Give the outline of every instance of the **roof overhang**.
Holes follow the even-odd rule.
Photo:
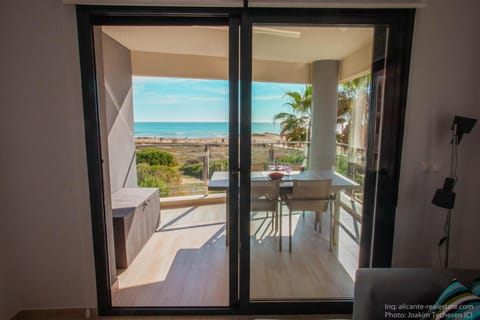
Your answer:
[[[339,60],[339,82],[366,74],[370,71],[373,39],[373,28],[363,27],[341,27],[267,26],[253,26],[253,80],[270,82],[311,83],[311,62],[319,60]],[[133,74],[139,76],[176,77],[216,79],[228,79],[228,27],[217,27],[191,26],[187,27],[169,26],[154,27],[150,26],[102,26],[103,32],[127,48],[131,51]]]

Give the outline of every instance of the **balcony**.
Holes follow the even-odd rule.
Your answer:
[[[228,27],[179,26],[139,27],[103,26],[101,40],[105,86],[99,86],[104,98],[105,119],[103,124],[109,157],[110,187],[112,193],[126,187],[154,187],[160,190],[161,222],[157,230],[126,270],[121,270],[112,291],[114,306],[223,306],[228,304],[228,252],[226,242],[226,195],[220,191],[208,191],[208,182],[213,171],[228,171],[228,138],[215,139],[216,131],[191,135],[192,123],[214,124],[229,123],[229,103],[235,101],[229,96],[231,80],[229,76]],[[261,26],[254,26],[253,41],[258,49],[253,52],[251,105],[240,106],[252,109],[252,153],[252,171],[266,171],[272,163],[287,164],[294,170],[307,166],[315,170],[330,170],[336,153],[336,171],[363,185],[365,153],[348,145],[335,145],[336,138],[343,134],[342,141],[365,146],[366,108],[374,28],[331,28],[289,25],[275,27],[276,33],[294,30],[302,38],[289,38],[273,35],[274,47],[266,38]],[[362,205],[362,190],[338,195],[341,201],[339,239],[335,250],[330,251],[330,212],[324,213],[324,226],[321,233],[313,230],[312,213],[293,214],[293,252],[277,250],[279,233],[272,231],[271,219],[264,211],[251,214],[251,297],[255,299],[307,299],[352,297],[353,275],[357,263]],[[135,121],[159,122],[164,130],[168,123],[187,124],[187,130],[161,131],[142,131],[154,138],[141,139]],[[273,119],[286,125],[289,120],[299,121],[290,133],[284,130],[253,130],[255,123],[270,123]],[[152,149],[162,152],[166,158],[154,164],[140,160],[139,154]],[[341,50],[323,51],[327,47],[319,40],[324,37],[330,46],[333,40],[342,42]],[[286,100],[288,92],[298,92],[302,97],[296,107],[296,93]],[[313,144],[286,142],[283,137],[289,140],[311,140]],[[204,51],[206,43],[219,45],[218,49]],[[276,117],[284,111],[296,117]],[[346,31],[355,36],[353,41],[346,38]],[[275,138],[259,132],[275,132]],[[147,40],[136,44],[130,42],[141,38]],[[207,141],[188,137],[210,137]],[[365,79],[350,83],[359,76]],[[289,104],[293,110],[283,110]],[[151,43],[159,44],[153,50]]]
[[[225,194],[208,192],[207,188],[209,164],[224,160],[228,144],[220,140],[214,143],[205,144],[161,143],[137,144],[138,149],[157,148],[174,154],[176,158],[188,162],[188,157],[192,157],[202,165],[201,177],[184,179],[184,183],[173,185],[161,195],[161,223],[157,230],[129,267],[119,271],[118,279],[112,289],[113,306],[228,306],[228,247],[226,243],[226,203]],[[278,251],[278,234],[273,231],[271,216],[267,216],[265,212],[253,213],[251,217],[251,298],[259,300],[276,300],[334,298],[348,298],[353,296],[354,273],[357,268],[361,223],[362,195],[361,189],[351,194],[341,192],[340,225],[339,242],[335,251],[329,251],[330,213],[324,213],[322,232],[315,231],[313,227],[313,213],[293,214],[293,250],[290,254],[287,249]],[[272,159],[296,159],[292,165],[300,165],[303,152],[303,145],[287,145],[283,143],[266,143],[258,140],[253,143],[255,163],[266,166]],[[337,170],[361,183],[364,172],[364,150],[354,149],[347,145],[337,145]],[[286,249],[288,229],[288,210],[283,207],[283,238]]]

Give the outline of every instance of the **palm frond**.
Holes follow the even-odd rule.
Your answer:
[[[289,91],[285,92],[284,97],[289,100],[283,104],[288,108],[290,112],[283,112],[276,114],[273,118],[274,122],[277,120],[281,120],[280,124],[281,126],[281,135],[285,136],[288,141],[305,141],[306,137],[307,129],[310,125],[311,115],[312,93],[312,89],[310,85],[306,85],[303,92]]]

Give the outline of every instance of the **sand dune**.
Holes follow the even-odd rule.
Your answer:
[[[161,144],[228,144],[229,140],[228,138],[187,138],[189,137],[181,138],[176,138],[154,137],[136,137],[135,140],[136,145]],[[277,134],[267,133],[262,134],[252,134],[252,143],[280,143],[285,142],[284,138]]]

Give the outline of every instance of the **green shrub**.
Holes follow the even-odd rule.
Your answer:
[[[185,175],[186,175],[201,179],[203,178],[203,162],[192,162],[185,164],[179,169]],[[209,169],[210,175],[215,171],[228,171],[228,160],[224,159],[218,159],[216,160],[211,160],[209,163]]]
[[[360,172],[355,172],[355,177],[353,177],[353,173],[349,174],[347,157],[345,156],[338,156],[336,160],[335,169],[336,172],[344,176],[354,180],[354,181],[358,183],[362,186],[364,185],[364,174]]]
[[[364,175],[360,174],[361,173],[356,173],[355,182],[357,182],[360,186],[364,186]]]
[[[338,156],[336,160],[335,167],[335,171],[340,174],[344,176],[347,176],[348,167],[348,163],[346,157],[344,156]]]
[[[189,158],[191,159],[187,159],[185,162],[185,164],[193,164],[200,163],[201,161],[201,160],[193,158]]]
[[[229,163],[227,159],[216,159],[218,160],[213,160],[209,162],[209,169],[210,175],[215,171],[228,171],[229,169]]]
[[[302,154],[298,154],[296,155],[290,155],[283,157],[279,159],[279,162],[283,163],[296,164],[302,164],[304,160],[304,155]]]
[[[146,163],[137,164],[137,170],[138,186],[143,187],[155,187],[159,188],[161,195],[168,196],[173,189],[178,189],[182,182],[181,174],[174,168],[169,166],[159,165],[155,165],[151,166]]]
[[[185,175],[191,176],[196,178],[201,179],[203,175],[203,164],[199,162],[195,162],[197,163],[186,164],[181,167],[180,166],[180,171]]]
[[[177,166],[177,162],[174,156],[167,152],[159,150],[153,149],[146,149],[142,150],[138,150],[136,153],[136,164],[145,163],[151,166],[159,165],[164,166],[172,167]]]

